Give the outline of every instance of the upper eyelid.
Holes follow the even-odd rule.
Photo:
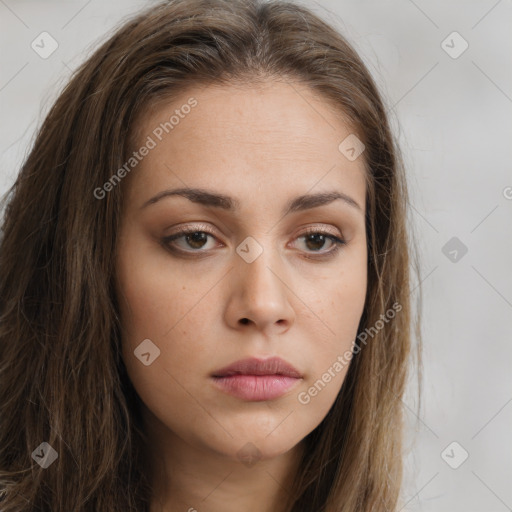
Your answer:
[[[213,236],[217,236],[216,231],[206,224],[195,224],[191,223],[189,224],[181,225],[174,231],[167,236],[173,236],[174,234],[178,234],[184,231],[200,232],[205,231]],[[314,223],[306,225],[304,228],[299,228],[301,232],[305,232],[312,231],[316,230],[329,232],[330,229],[335,229],[340,232],[341,236],[343,236],[343,230],[338,226],[326,226],[325,223]],[[329,233],[334,235],[336,233]]]

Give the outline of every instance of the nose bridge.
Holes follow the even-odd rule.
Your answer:
[[[287,288],[283,276],[284,270],[280,262],[281,258],[277,246],[273,241],[273,237],[269,233],[246,237],[236,248],[237,253],[235,294],[238,298],[238,319],[247,318],[256,324],[261,328],[266,325],[272,325],[283,320],[290,320],[293,316],[293,312],[287,298]]]
[[[238,276],[246,289],[253,293],[257,292],[258,295],[264,292],[268,293],[279,292],[282,285],[276,274],[280,266],[278,262],[279,256],[273,243],[270,234],[257,234],[259,235],[246,237],[237,247],[236,251],[240,260],[237,263]]]

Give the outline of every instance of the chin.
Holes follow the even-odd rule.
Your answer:
[[[288,435],[269,435],[268,430],[261,431],[253,429],[249,429],[245,435],[240,434],[232,438],[227,435],[221,440],[214,440],[211,437],[204,441],[208,442],[208,448],[229,459],[251,466],[256,462],[272,459],[283,455],[295,447],[303,438],[299,437],[295,440]]]

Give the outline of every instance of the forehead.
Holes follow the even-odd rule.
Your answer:
[[[285,188],[303,192],[321,181],[326,185],[341,184],[359,198],[364,206],[364,161],[362,157],[350,162],[340,151],[339,144],[354,131],[340,111],[303,84],[271,81],[257,86],[245,85],[223,85],[189,88],[171,101],[159,101],[138,120],[136,127],[135,150],[152,140],[155,145],[141,161],[131,178],[138,185],[131,188],[131,196],[144,190],[156,193],[163,187],[170,185],[212,187],[226,191],[237,189],[240,196],[253,194],[256,189],[269,192],[271,197]]]

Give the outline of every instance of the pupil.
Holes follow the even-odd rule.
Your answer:
[[[187,240],[191,246],[197,248],[201,248],[202,246],[201,242],[205,242],[206,240],[206,234],[202,232],[194,232],[194,233],[187,235]],[[199,242],[199,244],[197,245],[193,245],[197,242]],[[190,243],[190,239],[193,239],[192,243]]]
[[[314,243],[319,243],[319,247],[316,248],[320,249],[324,244],[325,239],[324,241],[325,236],[321,234],[313,234],[308,236],[309,240],[313,240]]]

